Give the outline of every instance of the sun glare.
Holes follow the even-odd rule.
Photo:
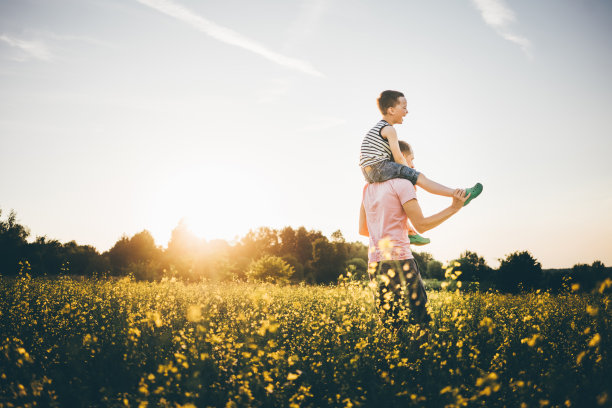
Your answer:
[[[211,180],[211,172],[202,170],[196,171],[192,170],[184,171],[166,178],[150,189],[150,200],[145,204],[148,210],[145,223],[159,245],[167,245],[172,231],[182,220],[195,235],[206,240],[221,239],[230,241],[247,233],[251,229],[274,222],[280,215],[273,206],[269,206],[266,201],[254,199],[262,196],[263,192],[258,190],[256,181],[254,177],[226,169],[215,169],[224,176],[220,179]]]

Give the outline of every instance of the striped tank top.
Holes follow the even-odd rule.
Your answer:
[[[362,142],[360,154],[360,167],[365,167],[387,160],[392,160],[392,154],[388,140],[382,137],[381,132],[382,128],[391,124],[384,120],[380,120],[366,135]]]

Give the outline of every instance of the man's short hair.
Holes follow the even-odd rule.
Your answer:
[[[388,90],[384,90],[380,95],[377,101],[378,102],[378,106],[382,114],[385,115],[388,109],[397,105],[399,97],[404,97],[404,94],[398,91]]]
[[[413,152],[410,144],[402,140],[398,140],[399,145],[401,153],[405,153],[412,154]]]

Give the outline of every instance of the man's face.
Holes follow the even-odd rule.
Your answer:
[[[403,155],[406,160],[409,167],[414,168],[413,159],[414,161],[414,154],[412,153],[404,152]]]
[[[407,102],[405,97],[399,97],[397,103],[394,107],[389,108],[388,112],[393,117],[395,122],[400,124],[403,123],[403,119],[408,112],[407,107]]]

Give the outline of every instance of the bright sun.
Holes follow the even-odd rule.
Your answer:
[[[217,239],[232,240],[245,234],[251,229],[273,222],[279,215],[277,210],[256,198],[269,193],[258,190],[257,181],[244,174],[233,173],[227,169],[218,169],[224,174],[212,174],[201,170],[184,171],[161,180],[151,189],[150,198],[146,204],[147,209],[146,224],[158,244],[166,246],[172,231],[178,224],[180,220],[184,220],[190,230],[197,236],[208,240]]]

